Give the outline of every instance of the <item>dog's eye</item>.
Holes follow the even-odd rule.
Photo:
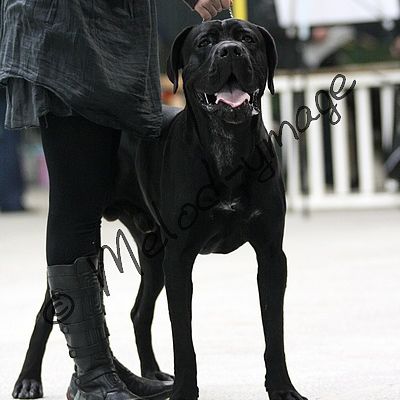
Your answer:
[[[242,38],[242,42],[250,43],[254,43],[255,42],[252,36],[248,35],[244,35]]]
[[[199,48],[208,46],[210,43],[211,45],[211,43],[210,39],[206,38],[203,38],[198,44],[198,46]]]

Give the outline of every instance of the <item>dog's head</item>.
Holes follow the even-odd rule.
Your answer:
[[[242,20],[231,19],[221,21],[217,20],[206,22],[196,26],[186,28],[175,39],[167,65],[168,77],[174,85],[174,92],[178,89],[179,70],[182,69],[182,74],[186,99],[192,107],[200,107],[211,115],[228,123],[235,124],[241,123],[259,113],[261,108],[260,100],[267,84],[270,92],[274,93],[273,77],[277,63],[277,54],[274,40],[267,30],[259,26]]]

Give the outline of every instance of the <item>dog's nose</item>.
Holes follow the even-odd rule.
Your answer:
[[[243,53],[242,49],[241,48],[238,44],[234,43],[224,43],[219,47],[217,51],[217,55],[221,58],[230,57],[228,56],[235,57],[242,57]]]

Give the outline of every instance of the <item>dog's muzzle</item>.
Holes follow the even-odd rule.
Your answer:
[[[227,41],[221,43],[215,50],[209,70],[209,74],[206,82],[202,82],[196,91],[197,96],[200,103],[208,112],[212,112],[221,111],[238,113],[244,111],[248,117],[259,113],[258,100],[259,89],[255,87],[253,70],[249,56],[246,50],[240,44],[233,41]]]

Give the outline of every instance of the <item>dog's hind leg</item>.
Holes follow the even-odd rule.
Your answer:
[[[41,374],[42,362],[47,341],[53,327],[54,308],[51,301],[48,287],[47,287],[44,301],[37,315],[34,328],[21,372],[14,386],[12,395],[14,398],[33,399],[43,397],[43,392],[41,380]]]
[[[163,251],[152,257],[147,256],[139,249],[139,258],[143,275],[141,281],[139,291],[134,305],[131,312],[131,317],[134,327],[137,347],[141,365],[141,370],[142,376],[151,379],[156,379],[166,381],[173,380],[173,376],[163,372],[161,372],[155,357],[152,345],[151,328],[156,300],[164,285],[164,276],[162,267]]]

